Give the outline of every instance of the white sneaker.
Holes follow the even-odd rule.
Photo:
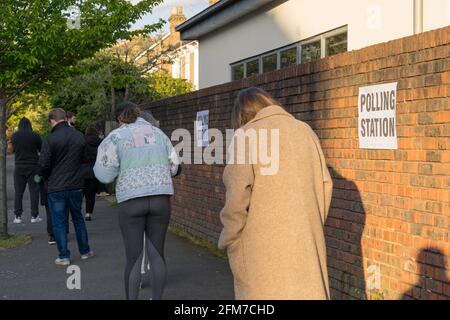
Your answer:
[[[37,223],[43,221],[43,219],[38,216],[39,217],[36,217],[31,219],[31,223]]]
[[[54,263],[57,265],[65,266],[70,265],[70,259],[66,258],[59,258],[55,259]]]
[[[13,221],[13,223],[18,224],[22,223],[22,221],[21,217],[18,217],[16,216]]]
[[[84,260],[88,259],[94,256],[94,252],[92,251],[89,252],[89,253],[82,255],[81,254],[81,259]]]

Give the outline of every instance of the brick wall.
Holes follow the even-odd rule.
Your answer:
[[[229,127],[231,106],[236,92],[249,86],[259,86],[269,91],[295,116],[311,125],[319,137],[334,181],[333,199],[326,225],[329,273],[332,296],[337,299],[361,298],[382,299],[398,299],[404,297],[420,299],[450,299],[450,246],[449,241],[450,201],[450,101],[450,27],[377,45],[247,79],[205,89],[193,93],[145,104],[161,122],[162,129],[169,134],[176,128],[188,128],[192,133],[196,111],[210,109],[210,128],[224,129]],[[185,165],[183,175],[176,179],[176,195],[173,202],[173,224],[192,234],[216,243],[221,228],[219,213],[224,201],[222,178],[223,166]],[[358,88],[362,86],[398,81],[397,104],[397,118],[398,150],[364,150],[358,148],[357,118]],[[376,289],[376,269],[381,271],[381,289]]]

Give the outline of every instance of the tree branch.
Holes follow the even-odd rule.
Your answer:
[[[19,95],[25,88],[37,80],[41,75],[40,73],[33,75],[30,79],[17,88],[12,94],[6,97],[5,101],[5,105],[6,105]]]
[[[24,101],[19,105],[17,107],[10,109],[11,108],[7,108],[6,113],[6,118],[7,120],[17,112],[21,110],[42,99],[43,95],[41,94],[38,95],[30,98],[29,98],[25,101]]]

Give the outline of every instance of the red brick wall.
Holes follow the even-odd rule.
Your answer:
[[[205,89],[189,94],[145,104],[161,122],[162,129],[169,134],[176,128],[188,128],[192,132],[196,111],[210,109],[210,128],[224,129],[229,127],[230,109],[236,92],[249,86],[259,86],[269,91],[296,117],[310,124],[319,137],[334,181],[333,199],[326,226],[330,283],[334,299],[363,298],[368,297],[374,299],[398,299],[404,296],[420,299],[450,299],[450,247],[449,243],[450,157],[450,26],[415,36],[400,39],[247,79]],[[223,166],[185,165],[183,175],[177,179],[173,208],[173,224],[209,241],[216,242],[221,229],[219,214],[224,198],[221,178]],[[358,88],[362,86],[398,81],[397,106],[397,118],[398,150],[364,150],[358,148],[357,117]],[[381,290],[371,289],[370,284],[375,278],[371,272],[372,268],[381,270]]]

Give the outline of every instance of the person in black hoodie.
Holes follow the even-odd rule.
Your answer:
[[[70,264],[70,251],[68,250],[67,231],[67,223],[66,208],[69,207],[76,235],[80,255],[82,260],[90,258],[95,254],[90,249],[87,230],[81,211],[83,197],[84,177],[81,168],[84,156],[86,144],[83,134],[68,125],[66,113],[63,109],[58,108],[50,111],[48,119],[52,127],[52,131],[43,142],[39,161],[41,177],[48,182],[48,203],[52,219],[53,231],[59,253],[59,255],[54,264],[66,266]]]
[[[30,120],[24,117],[19,121],[18,130],[12,136],[11,140],[15,155],[14,183],[15,195],[15,207],[14,212],[15,216],[14,223],[22,223],[23,203],[23,195],[28,184],[30,196],[31,217],[31,222],[35,223],[43,220],[39,217],[39,185],[34,180],[34,176],[39,169],[39,153],[41,149],[42,141],[39,135],[32,130],[32,126]]]
[[[84,196],[86,200],[86,210],[85,221],[91,221],[93,211],[95,206],[95,202],[98,186],[98,182],[93,171],[97,156],[97,151],[99,146],[102,141],[99,137],[99,133],[95,127],[87,127],[85,134],[85,138],[86,144],[85,155],[83,163],[85,173],[84,188]]]

